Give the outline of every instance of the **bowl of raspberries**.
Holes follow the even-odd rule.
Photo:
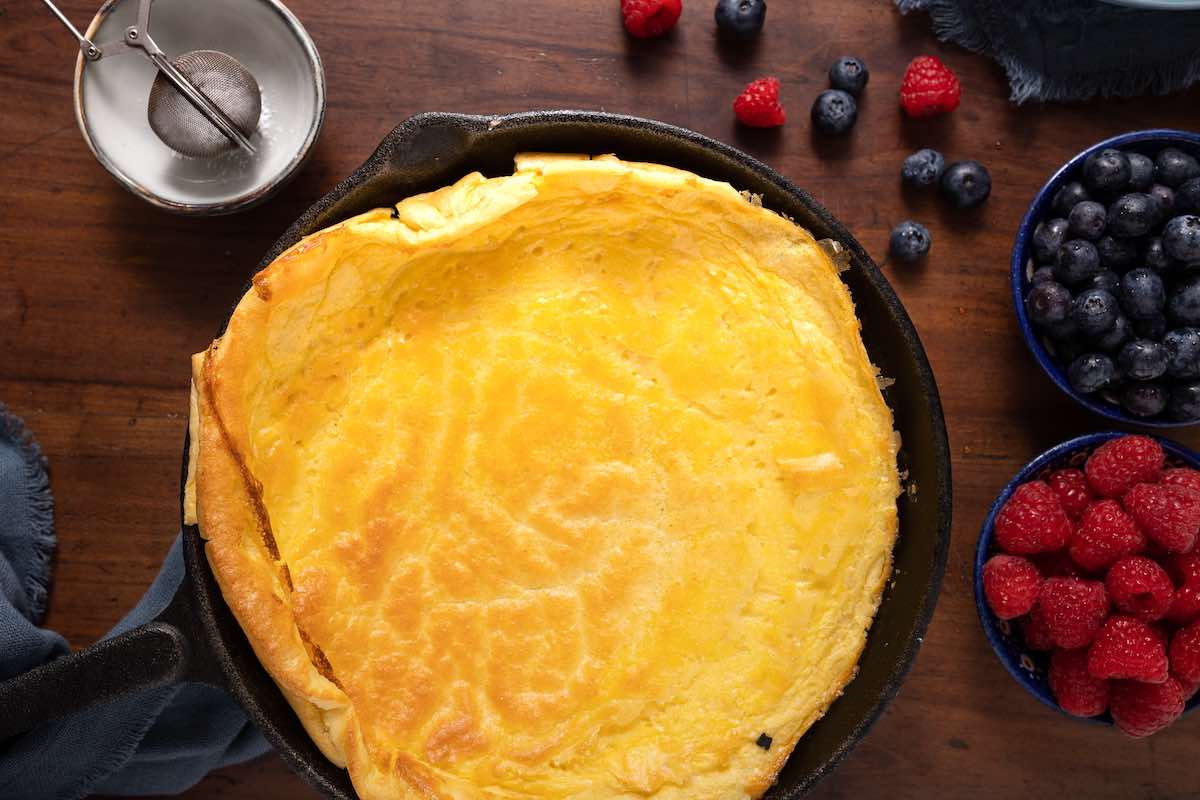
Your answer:
[[[1028,346],[1054,383],[1091,410],[1118,421],[1153,426],[1188,425],[1200,421],[1200,134],[1169,130],[1146,130],[1113,137],[1082,151],[1053,175],[1036,196],[1018,230],[1012,258],[1012,286],[1019,323]]]
[[[1040,701],[1069,715],[1115,726],[1134,738],[1159,732],[1200,703],[1200,519],[1200,455],[1171,442],[1147,436],[1111,432],[1086,435],[1058,445],[1027,464],[998,497],[984,523],[977,547],[974,576],[977,611],[990,644],[1010,674]]]

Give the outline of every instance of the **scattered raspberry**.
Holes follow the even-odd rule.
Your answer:
[[[1185,686],[1189,688],[1196,685],[1200,685],[1200,622],[1194,622],[1177,631],[1171,641],[1169,649],[1169,661],[1171,674]]]
[[[1175,625],[1185,625],[1196,619],[1200,619],[1200,582],[1192,582],[1176,589],[1172,603],[1165,616],[1166,621]]]
[[[1162,484],[1178,486],[1194,491],[1200,497],[1200,471],[1189,468],[1172,468],[1164,471],[1161,481]]]
[[[1083,574],[1079,567],[1070,557],[1069,553],[1065,549],[1050,553],[1041,553],[1030,556],[1030,560],[1034,563],[1043,577],[1079,577]]]
[[[989,559],[983,567],[983,584],[985,596],[993,612],[1001,619],[1010,620],[1028,613],[1033,607],[1038,597],[1042,579],[1038,569],[1028,560],[1019,556],[997,555]]]
[[[1122,559],[1112,566],[1106,577],[1106,589],[1115,607],[1124,613],[1148,622],[1161,619],[1172,605],[1174,587],[1170,577],[1161,566],[1149,558],[1134,556]]]
[[[953,111],[959,104],[961,96],[961,87],[956,75],[935,56],[918,56],[909,64],[903,77],[900,92],[900,103],[908,116],[916,118],[929,117]]]
[[[1051,474],[1048,479],[1048,484],[1056,493],[1065,512],[1073,519],[1078,520],[1082,515],[1093,498],[1084,473],[1078,469],[1062,469]]]
[[[1081,717],[1092,717],[1103,713],[1107,710],[1109,699],[1109,681],[1093,678],[1088,670],[1088,651],[1082,648],[1074,650],[1056,650],[1052,656],[1048,676],[1049,686],[1060,707],[1069,714]]]
[[[1161,474],[1165,458],[1164,452],[1157,441],[1145,436],[1124,436],[1104,443],[1093,452],[1085,464],[1084,471],[1093,491],[1104,497],[1119,498],[1137,483],[1157,481]]]
[[[1187,489],[1182,487],[1140,483],[1128,490],[1122,503],[1145,533],[1165,550],[1172,553],[1186,553],[1194,547],[1200,527],[1200,500]]]
[[[1029,617],[1023,621],[1021,630],[1027,647],[1032,650],[1040,652],[1048,652],[1055,649],[1054,642],[1044,618],[1036,607]]]
[[[1132,517],[1114,500],[1103,500],[1094,503],[1087,508],[1069,545],[1069,552],[1072,559],[1087,572],[1101,573],[1120,559],[1143,552],[1146,544],[1145,535],[1139,530]]]
[[[786,120],[786,115],[780,103],[780,81],[774,77],[764,77],[751,82],[735,100],[733,106],[736,117],[743,124],[753,127],[767,128],[782,126]]]
[[[621,11],[625,28],[633,36],[639,38],[653,38],[661,36],[674,27],[681,14],[682,8],[682,0],[621,0]]]
[[[1090,643],[1102,626],[1108,613],[1109,603],[1104,584],[1098,581],[1089,581],[1076,578],[1051,578],[1043,581],[1034,615],[1042,619],[1055,645],[1065,649],[1073,649],[1085,646]]]
[[[1071,537],[1073,527],[1054,492],[1045,482],[1033,481],[1019,486],[1001,509],[995,520],[994,534],[998,547],[1009,554],[1023,555],[1060,550],[1066,546]]]
[[[1183,689],[1175,680],[1169,679],[1163,683],[1150,684],[1133,681],[1117,681],[1112,685],[1110,695],[1110,711],[1118,727],[1127,734],[1134,737],[1149,736],[1167,727],[1182,715],[1184,708]]]
[[[1133,617],[1114,615],[1105,622],[1089,648],[1088,669],[1094,677],[1104,679],[1128,679],[1149,683],[1161,683],[1168,678],[1168,658],[1163,640],[1148,624]]]

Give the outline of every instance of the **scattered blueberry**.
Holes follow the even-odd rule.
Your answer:
[[[1139,255],[1137,243],[1133,240],[1120,238],[1109,235],[1105,235],[1096,242],[1096,246],[1101,263],[1108,268],[1118,270],[1124,270],[1132,266],[1138,261]]]
[[[1200,378],[1200,329],[1189,327],[1182,327],[1167,332],[1162,339],[1162,344],[1167,356],[1167,374],[1178,378]]]
[[[1036,269],[1033,273],[1030,280],[1031,285],[1037,285],[1044,282],[1055,280],[1053,269],[1051,266],[1043,266]]]
[[[1172,320],[1184,325],[1200,326],[1200,276],[1193,276],[1180,281],[1176,286],[1167,303],[1167,311]]]
[[[931,235],[924,225],[910,220],[906,220],[898,224],[892,229],[889,240],[889,248],[892,256],[899,261],[910,262],[917,261],[927,254],[931,245]]]
[[[1179,212],[1190,214],[1200,214],[1200,176],[1184,182],[1175,193],[1175,202],[1173,208]]]
[[[1126,154],[1130,164],[1130,178],[1129,185],[1131,190],[1139,192],[1145,192],[1151,187],[1154,177],[1154,163],[1152,159],[1140,153],[1130,152]]]
[[[1152,380],[1166,373],[1168,358],[1167,352],[1161,343],[1144,339],[1134,339],[1123,346],[1118,356],[1117,362],[1125,376],[1137,380]]]
[[[1103,234],[1106,224],[1106,211],[1104,206],[1097,202],[1089,200],[1078,203],[1071,211],[1068,217],[1069,232],[1072,237],[1093,240],[1097,239]]]
[[[1060,284],[1052,280],[1035,285],[1027,295],[1025,303],[1027,313],[1031,321],[1040,326],[1045,327],[1061,322],[1066,319],[1072,308],[1072,299],[1070,291]]]
[[[1058,250],[1054,267],[1056,276],[1060,282],[1069,286],[1080,283],[1096,275],[1100,270],[1099,254],[1095,246],[1089,240],[1073,239],[1063,243]]]
[[[1176,265],[1173,259],[1167,255],[1162,243],[1161,237],[1155,236],[1147,239],[1142,256],[1143,262],[1149,267],[1160,273],[1165,273],[1174,270]]]
[[[924,187],[936,184],[941,177],[945,164],[944,157],[938,151],[928,148],[924,148],[906,157],[902,165],[901,172],[902,181],[906,184],[916,187]],[[1049,260],[1048,257],[1042,260]]]
[[[1095,345],[1106,352],[1114,352],[1133,336],[1132,326],[1128,318],[1119,314],[1110,329],[1094,339]]]
[[[1034,254],[1038,262],[1049,262],[1055,259],[1058,249],[1066,238],[1069,223],[1065,219],[1056,218],[1054,219],[1041,221],[1035,228],[1031,238],[1031,243]]]
[[[1171,391],[1168,402],[1171,417],[1179,421],[1191,421],[1200,419],[1200,383],[1194,382],[1175,386]]]
[[[1132,193],[1121,196],[1109,207],[1107,221],[1109,230],[1116,236],[1130,238],[1145,235],[1159,220],[1159,207],[1157,202],[1147,194]]]
[[[991,179],[988,170],[976,160],[964,160],[949,165],[943,174],[941,181],[941,189],[950,201],[959,208],[976,207],[987,199],[991,190]]]
[[[853,96],[843,90],[831,89],[820,93],[814,102],[811,113],[812,119],[816,128],[823,133],[831,135],[840,135],[852,128],[857,118],[857,105]]]
[[[1174,189],[1191,178],[1200,176],[1200,164],[1195,157],[1172,147],[1168,147],[1159,152],[1155,158],[1155,181]]]
[[[856,57],[844,56],[837,59],[830,68],[829,73],[830,86],[835,89],[843,90],[855,96],[859,95],[868,83],[869,77],[869,72],[864,62]]]
[[[1121,277],[1115,272],[1108,269],[1104,269],[1083,284],[1083,289],[1102,289],[1120,298]]]
[[[1156,383],[1130,382],[1124,389],[1121,396],[1121,404],[1125,410],[1138,417],[1151,417],[1161,413],[1167,406],[1167,392],[1162,386]]]
[[[1083,181],[1089,192],[1105,195],[1114,195],[1127,188],[1131,175],[1131,168],[1127,156],[1119,150],[1108,148],[1090,156],[1085,161],[1083,167]]]
[[[1108,385],[1115,376],[1115,368],[1111,359],[1106,355],[1095,353],[1088,353],[1075,358],[1067,369],[1068,380],[1071,386],[1077,391],[1085,394],[1094,392]]]
[[[1164,335],[1168,327],[1168,323],[1165,316],[1161,315],[1156,317],[1140,320],[1134,320],[1132,323],[1135,334],[1141,338],[1159,341]]]
[[[1052,209],[1061,217],[1067,217],[1071,210],[1076,204],[1090,199],[1087,191],[1079,181],[1072,181],[1063,185],[1056,193],[1052,201]]]
[[[1189,264],[1200,262],[1200,216],[1190,215],[1176,217],[1167,222],[1162,232],[1162,244],[1167,255],[1176,260]]]
[[[757,36],[764,24],[766,12],[766,0],[718,0],[715,10],[715,20],[721,35],[738,40],[748,40]]]
[[[1160,219],[1165,219],[1171,214],[1174,208],[1175,200],[1175,193],[1173,189],[1161,184],[1153,184],[1147,193],[1156,200],[1159,208],[1159,215]]]
[[[1079,329],[1085,336],[1096,337],[1111,328],[1118,314],[1118,304],[1116,298],[1110,293],[1100,289],[1089,289],[1080,293],[1072,302],[1071,315]]]
[[[1164,283],[1157,273],[1147,268],[1138,268],[1128,272],[1120,282],[1120,300],[1122,307],[1129,316],[1135,319],[1147,319],[1156,317],[1162,314],[1166,300]]]

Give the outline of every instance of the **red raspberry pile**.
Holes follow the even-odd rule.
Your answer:
[[[1018,487],[995,518],[994,540],[1001,553],[990,558],[983,568],[983,589],[990,608],[1001,619],[1018,621],[1029,649],[1050,652],[1049,685],[1063,711],[1088,718],[1108,711],[1121,729],[1133,737],[1149,736],[1173,723],[1200,686],[1200,547],[1200,470],[1165,467],[1165,454],[1156,440],[1143,436],[1126,436],[1106,443],[1093,452],[1082,469],[1064,469]]]

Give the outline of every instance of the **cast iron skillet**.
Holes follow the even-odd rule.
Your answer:
[[[841,224],[809,196],[767,166],[734,149],[690,131],[644,119],[593,112],[548,111],[492,118],[449,114],[421,114],[406,121],[388,135],[368,161],[302,215],[263,258],[262,267],[303,236],[371,208],[387,206],[408,195],[447,185],[473,169],[492,176],[511,173],[514,154],[525,150],[616,154],[624,158],[667,163],[762,195],[764,206],[788,215],[820,238],[833,238],[849,248],[852,267],[844,274],[857,306],[868,352],[883,374],[897,382],[885,392],[903,440],[902,467],[908,470],[910,490],[899,499],[900,536],[894,552],[895,568],[861,658],[858,675],[825,716],[804,735],[766,798],[799,798],[835,766],[862,737],[898,689],[917,652],[938,595],[948,549],[951,511],[951,480],[947,438],[936,385],[917,334],[896,295],[871,259]],[[127,693],[182,680],[201,680],[226,688],[243,706],[288,764],[327,797],[348,800],[356,797],[346,772],[324,759],[254,654],[219,592],[195,526],[184,526],[182,536],[188,575],[168,609],[155,621],[0,685],[0,742],[45,720]],[[183,475],[188,467],[185,437]]]

